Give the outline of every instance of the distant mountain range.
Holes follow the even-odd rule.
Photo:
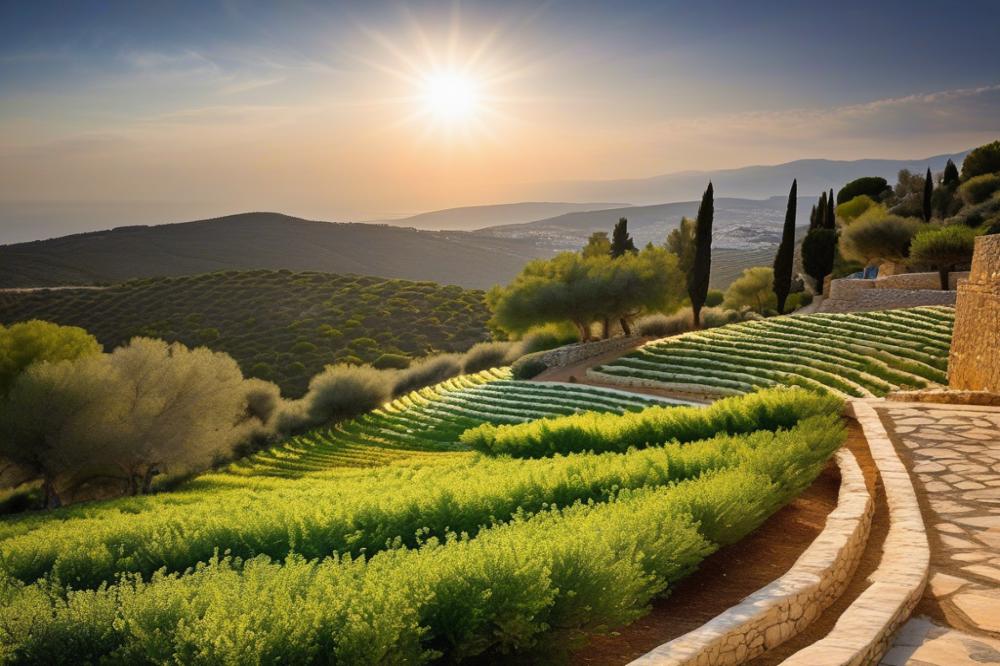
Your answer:
[[[520,202],[514,203],[458,207],[428,212],[402,218],[379,220],[376,223],[427,230],[471,230],[495,225],[520,223],[533,221],[574,212],[626,207],[627,203],[577,203],[555,202]]]
[[[71,235],[49,240],[0,246],[0,288],[106,283],[142,277],[182,275],[234,269],[287,269],[359,274],[430,281],[482,289],[512,279],[528,260],[549,253],[530,239],[514,239],[455,232],[433,232],[371,224],[316,222],[274,213],[246,213],[206,220],[165,225],[123,227],[112,230]]]
[[[508,239],[530,239],[555,251],[579,248],[593,231],[609,231],[621,216],[628,219],[628,230],[638,244],[663,243],[670,230],[676,228],[683,216],[695,217],[700,201],[682,202],[569,213],[527,223],[494,226],[479,230],[475,234]],[[714,202],[714,222],[713,247],[743,249],[773,247],[779,242],[787,205],[787,197],[775,197],[759,200],[717,197]],[[808,216],[814,199],[799,196],[797,211],[797,223],[801,226],[808,224]]]
[[[819,159],[803,159],[776,165],[763,165],[711,171],[687,171],[637,179],[548,182],[536,185],[534,189],[544,197],[570,201],[578,200],[627,201],[636,205],[672,201],[685,201],[699,198],[709,180],[714,182],[716,196],[756,199],[762,199],[787,193],[793,178],[798,178],[799,194],[813,196],[831,188],[838,189],[851,180],[863,176],[882,176],[893,184],[900,169],[923,172],[928,168],[935,172],[942,171],[949,158],[959,165],[970,150],[960,152],[910,160],[865,159],[846,161]]]

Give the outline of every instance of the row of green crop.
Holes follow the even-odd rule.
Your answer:
[[[292,439],[287,445],[264,452],[241,462],[232,468],[235,473],[252,475],[265,474],[292,477],[327,469],[331,466],[350,464],[365,465],[388,458],[400,457],[397,451],[437,451],[463,449],[458,443],[459,434],[482,423],[515,423],[588,411],[619,413],[638,410],[657,402],[647,397],[626,395],[593,387],[564,385],[554,386],[509,380],[509,371],[495,369],[468,376],[459,377],[411,393],[392,402],[384,408],[326,430],[320,430]]]
[[[49,581],[25,586],[9,580],[0,590],[0,661],[19,663],[76,663],[102,660],[133,663],[421,663],[443,656],[454,661],[486,653],[538,650],[564,645],[587,631],[628,622],[642,613],[652,597],[662,593],[720,545],[736,542],[813,480],[823,463],[818,454],[811,463],[779,456],[758,460],[758,472],[749,463],[664,487],[621,492],[610,501],[545,511],[481,531],[475,538],[452,536],[411,549],[388,549],[366,560],[346,556],[309,560],[296,555],[277,563],[264,555],[245,562],[229,558],[215,559],[183,575],[158,573],[147,582],[134,575],[94,590],[69,590]]]
[[[833,396],[795,389],[776,388],[761,391],[739,398],[720,400],[708,407],[651,407],[639,412],[617,416],[588,413],[515,425],[481,425],[462,434],[461,441],[472,448],[490,454],[529,458],[584,451],[624,451],[630,448],[641,448],[667,441],[690,442],[711,437],[718,433],[736,434],[793,427],[801,420],[814,416],[839,412],[841,402]]]
[[[61,515],[31,531],[1,543],[0,575],[28,582],[47,576],[76,588],[96,586],[126,572],[147,576],[162,568],[176,573],[210,559],[222,543],[230,554],[245,558],[263,554],[279,560],[294,552],[311,559],[333,554],[373,554],[391,545],[411,547],[432,536],[443,537],[450,531],[472,534],[493,523],[580,501],[606,501],[621,489],[663,486],[711,471],[738,466],[766,474],[785,463],[812,464],[827,457],[841,440],[842,430],[834,416],[808,418],[789,430],[776,433],[764,430],[745,437],[719,436],[683,446],[672,444],[630,454],[591,454],[530,461],[504,459],[466,460],[442,466],[379,469],[340,480],[286,482],[272,489],[250,489],[221,495],[204,482],[200,497],[175,506],[148,503],[144,511],[106,511],[98,517],[61,520]]]
[[[676,386],[702,387],[720,394],[742,393],[769,386],[792,385],[849,396],[883,395],[898,387],[925,387],[930,382],[945,383],[953,310],[939,306],[864,313],[802,315],[739,323],[706,331],[697,331],[647,345],[597,370],[606,375],[651,380]]]

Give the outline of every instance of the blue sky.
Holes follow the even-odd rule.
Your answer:
[[[334,219],[376,217],[440,207],[516,199],[522,185],[559,179],[637,177],[688,169],[711,169],[805,158],[918,157],[968,148],[1000,134],[1000,2],[859,2],[282,2],[59,2],[2,0],[0,9],[0,206],[22,210],[33,203],[185,204],[176,215],[257,208],[282,209]],[[425,81],[444,70],[457,72],[475,88],[474,110],[459,118],[427,117]]]

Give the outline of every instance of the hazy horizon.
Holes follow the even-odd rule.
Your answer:
[[[806,159],[917,159],[969,149],[1000,135],[1000,48],[991,32],[1000,7],[990,2],[966,2],[961,12],[938,12],[930,2],[843,3],[835,8],[811,2],[776,8],[725,2],[706,7],[672,3],[510,2],[364,2],[267,4],[235,1],[175,3],[5,3],[0,14],[0,244],[128,224],[152,224],[261,210],[334,221],[380,220],[463,206],[566,199],[550,183],[644,178],[690,170],[709,171]]]

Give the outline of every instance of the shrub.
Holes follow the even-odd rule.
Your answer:
[[[705,307],[716,307],[722,305],[725,295],[722,290],[714,289],[710,289],[707,294],[705,301]]]
[[[457,354],[440,354],[413,362],[408,369],[400,371],[394,383],[392,391],[392,396],[399,396],[416,389],[443,381],[462,373],[462,356]]]
[[[367,366],[338,364],[329,366],[310,380],[307,394],[299,400],[287,403],[277,417],[277,427],[284,432],[291,432],[301,429],[351,417],[379,407],[391,398],[393,375]]]
[[[973,177],[963,182],[958,191],[963,201],[969,205],[974,205],[982,203],[988,200],[995,193],[1000,190],[1000,174],[995,174],[991,173]]]
[[[917,219],[886,215],[884,216],[863,216],[842,231],[839,243],[840,252],[845,258],[859,261],[867,265],[879,261],[904,261],[909,255],[911,241],[924,224]]]
[[[514,379],[523,380],[531,379],[545,371],[548,367],[543,360],[544,352],[535,352],[523,356],[512,364],[511,370]]]
[[[462,373],[471,374],[495,367],[503,366],[510,362],[510,356],[519,352],[519,345],[508,342],[482,342],[471,347],[462,359]]]
[[[762,314],[766,310],[774,310],[777,306],[777,299],[774,289],[774,270],[770,267],[751,267],[744,270],[739,278],[733,281],[725,293],[724,308],[732,310],[740,310],[746,308]]]
[[[836,217],[847,223],[849,223],[873,207],[879,205],[872,198],[867,195],[859,195],[849,200],[836,206]]]
[[[843,204],[863,195],[878,201],[889,187],[886,179],[879,177],[863,177],[854,180],[848,183],[838,192],[836,200],[838,205]]]
[[[401,354],[389,353],[383,353],[371,364],[378,369],[403,369],[408,368],[411,362],[410,357]]]
[[[924,264],[934,266],[938,269],[942,291],[949,289],[949,273],[958,265],[971,261],[974,249],[975,230],[963,225],[954,225],[923,230],[914,238],[911,250],[911,262],[915,264]]]
[[[963,161],[961,172],[961,179],[965,181],[981,175],[1000,172],[1000,140],[973,149]]]
[[[660,313],[645,316],[636,322],[636,331],[640,336],[658,338],[664,337],[693,329],[693,315],[689,309],[684,312],[687,316],[686,321],[683,314],[665,315]]]
[[[580,341],[578,332],[570,324],[549,324],[545,326],[532,328],[521,337],[519,353],[524,354],[547,350]]]
[[[514,425],[482,425],[463,432],[461,441],[479,451],[493,455],[509,455],[515,457],[531,458],[578,452],[625,451],[632,447],[641,448],[671,441],[684,443],[712,437],[720,433],[736,434],[792,427],[802,420],[815,416],[838,414],[842,403],[838,398],[802,390],[778,388],[765,390],[745,396],[722,399],[707,407],[650,407],[640,412],[621,415],[587,413]]]

